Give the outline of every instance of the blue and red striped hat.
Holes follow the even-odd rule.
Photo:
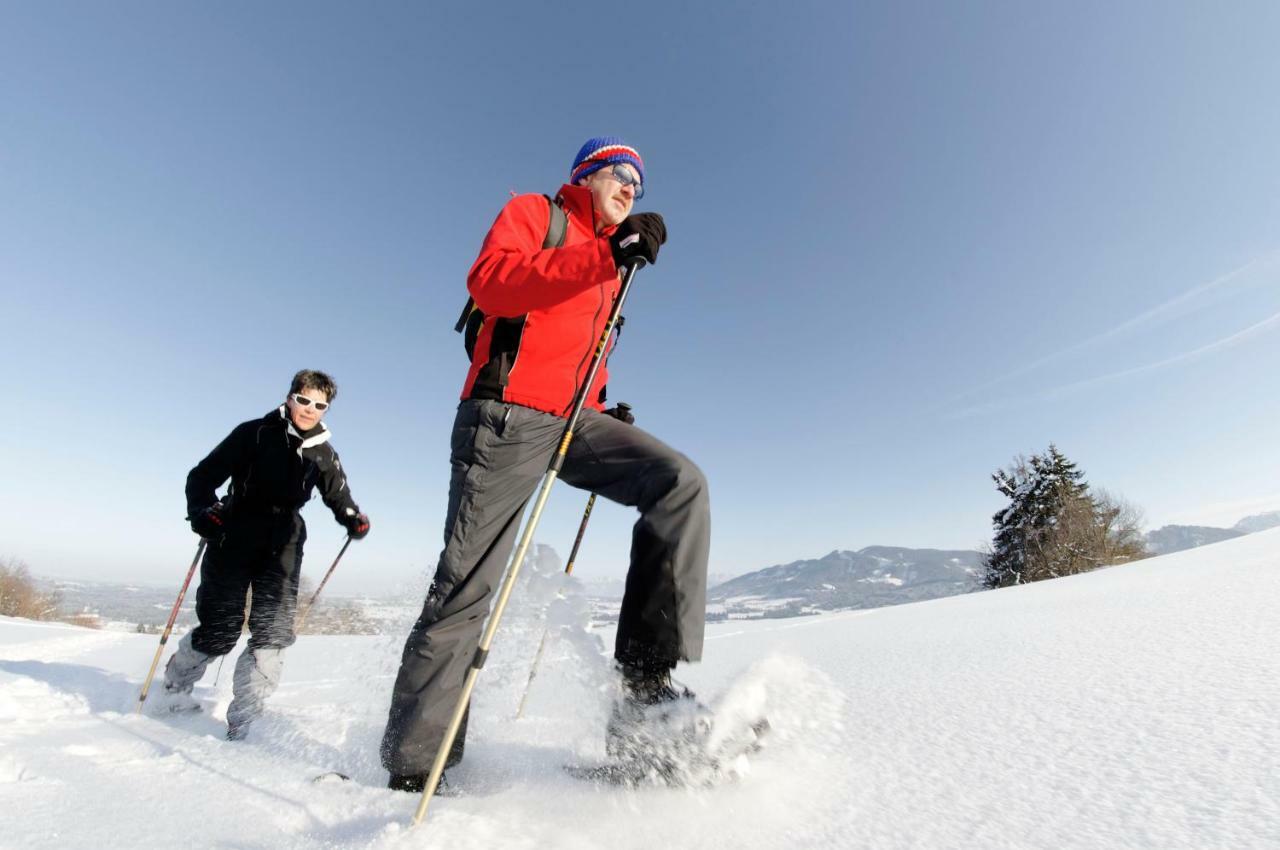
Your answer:
[[[607,136],[589,139],[582,147],[575,158],[571,169],[569,182],[574,183],[609,164],[618,163],[628,163],[635,169],[642,185],[644,183],[645,175],[642,159],[634,148],[626,144],[620,138]]]

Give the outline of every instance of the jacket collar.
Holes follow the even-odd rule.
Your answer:
[[[571,219],[575,218],[581,222],[588,222],[592,235],[606,236],[612,234],[617,227],[607,227],[599,234],[595,234],[596,214],[594,208],[591,191],[587,187],[571,184],[564,184],[560,189],[558,195],[562,202],[562,207]]]
[[[305,437],[297,429],[288,415],[287,406],[282,404],[276,411],[284,424],[288,435],[300,441],[297,451],[301,457],[301,450],[328,442],[332,434],[325,423],[321,422],[307,432]]]

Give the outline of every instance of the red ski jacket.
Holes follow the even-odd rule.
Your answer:
[[[584,379],[621,284],[607,236],[614,231],[610,227],[597,236],[591,191],[581,186],[564,185],[559,192],[568,221],[563,247],[544,249],[550,210],[545,195],[519,195],[507,203],[489,231],[467,278],[468,293],[485,315],[461,397],[465,399],[496,399],[567,417],[580,382]],[[608,371],[603,364],[585,399],[587,405],[601,411]]]

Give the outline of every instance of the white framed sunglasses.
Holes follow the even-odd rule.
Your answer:
[[[290,397],[293,401],[301,407],[308,407],[313,405],[317,411],[322,412],[328,409],[329,405],[327,402],[316,401],[299,393],[294,393]]]

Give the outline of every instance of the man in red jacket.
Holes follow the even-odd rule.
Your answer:
[[[522,512],[548,465],[620,289],[619,269],[639,257],[653,264],[667,235],[661,215],[631,212],[644,190],[644,167],[638,152],[615,137],[589,139],[574,159],[569,180],[555,200],[568,221],[559,247],[545,247],[554,211],[545,195],[518,195],[504,207],[486,237],[468,277],[468,292],[484,315],[452,432],[451,479],[443,551],[421,614],[406,641],[381,750],[392,788],[420,792],[442,741],[488,615],[492,589],[498,585],[515,542]],[[635,426],[625,408],[604,409],[607,370],[602,366],[593,382],[559,479],[639,510],[614,652],[625,686],[608,731],[610,751],[625,751],[630,722],[640,719],[646,707],[693,697],[672,687],[669,674],[679,660],[700,660],[703,640],[709,531],[709,499],[705,477],[689,459]],[[445,766],[462,759],[466,718]]]

